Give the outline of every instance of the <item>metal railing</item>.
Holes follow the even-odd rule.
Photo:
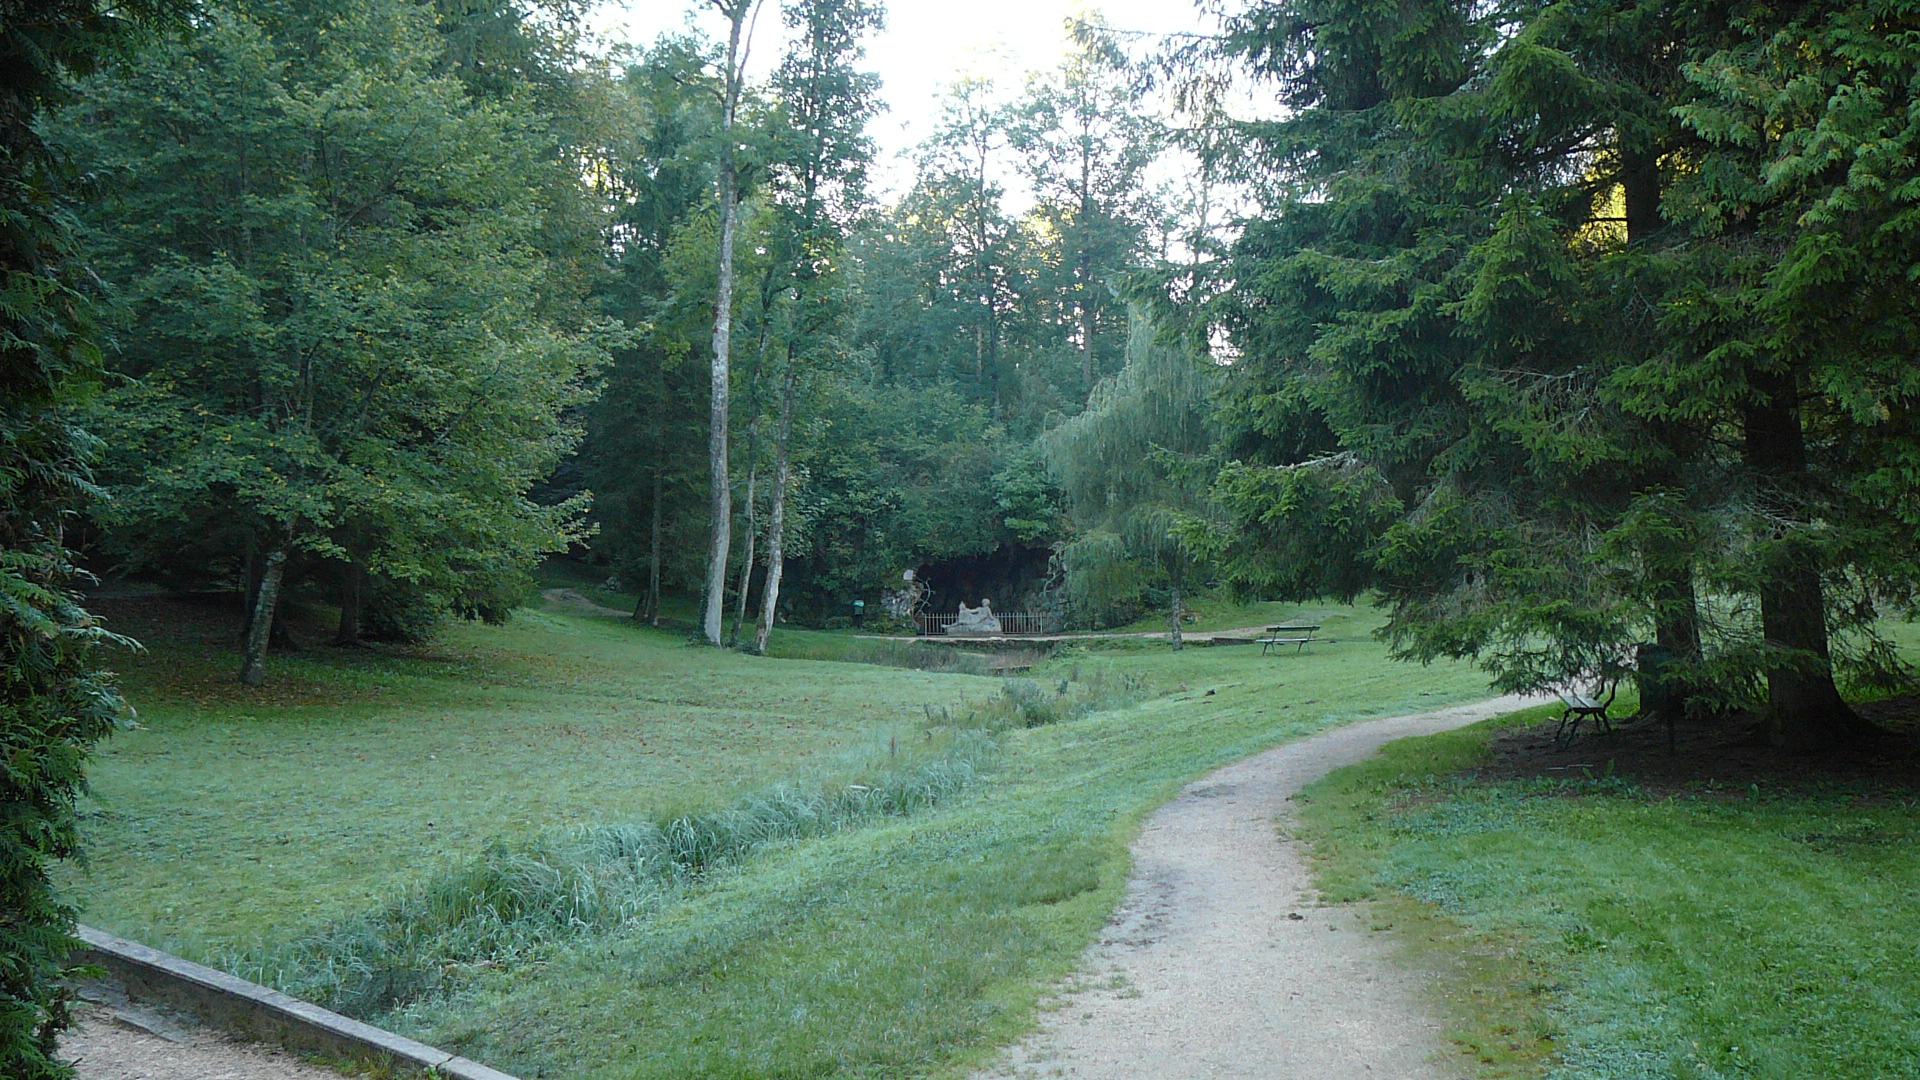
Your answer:
[[[1049,616],[1039,613],[997,614],[1002,636],[1036,636],[1053,632],[1053,628],[1048,625]],[[918,614],[914,616],[917,636],[944,636],[947,627],[958,620],[958,613],[941,615]]]

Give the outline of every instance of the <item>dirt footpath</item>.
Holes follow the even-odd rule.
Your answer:
[[[1127,898],[1086,958],[1080,984],[1043,1021],[1043,1029],[978,1080],[1071,1076],[1089,1080],[1450,1080],[1468,1075],[1423,1004],[1418,976],[1392,962],[1389,943],[1374,935],[1352,907],[1320,907],[1299,843],[1284,840],[1294,792],[1337,768],[1365,759],[1390,740],[1448,730],[1538,702],[1511,697],[1435,712],[1355,724],[1283,746],[1224,768],[1190,786],[1150,819],[1132,849],[1136,867]]]

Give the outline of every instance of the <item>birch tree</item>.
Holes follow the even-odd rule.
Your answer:
[[[722,643],[725,592],[732,534],[732,503],[729,458],[730,368],[733,322],[734,248],[739,216],[741,166],[736,126],[744,95],[753,24],[762,0],[711,0],[728,24],[728,43],[722,69],[720,139],[717,171],[719,230],[712,352],[709,446],[711,528],[701,630],[706,643],[717,646]]]
[[[767,573],[753,649],[764,654],[776,617],[785,563],[788,504],[792,482],[795,411],[804,369],[823,367],[838,345],[845,314],[841,280],[847,226],[864,201],[864,181],[873,150],[863,130],[877,110],[878,79],[854,69],[863,54],[860,37],[882,25],[882,8],[865,0],[800,0],[785,7],[783,15],[795,35],[794,45],[774,78],[781,149],[771,176],[775,209],[783,220],[792,305],[782,349],[773,482],[768,518]]]

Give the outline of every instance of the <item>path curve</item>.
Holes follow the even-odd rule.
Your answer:
[[[1468,1072],[1442,1040],[1439,1021],[1424,1007],[1418,976],[1393,962],[1389,945],[1354,917],[1354,907],[1320,906],[1300,844],[1285,839],[1293,793],[1339,767],[1364,760],[1390,741],[1448,730],[1538,703],[1543,699],[1513,696],[1432,712],[1352,724],[1245,759],[1198,780],[1150,818],[1132,848],[1135,868],[1126,898],[1085,958],[1082,974],[1038,1032],[977,1080],[1071,1076],[1090,1080],[1454,1080]]]
[[[548,588],[541,593],[549,609],[568,614],[626,618],[632,618],[632,612],[612,608],[599,604],[578,591],[570,588]]]
[[[1158,641],[1169,640],[1170,631],[1095,632],[1066,632],[1050,634],[1012,634],[952,637],[940,635],[882,634],[854,634],[857,639],[868,640],[966,645],[990,644],[996,642],[1043,642],[1050,643],[1123,640]],[[1209,645],[1217,640],[1241,644],[1255,643],[1261,637],[1269,636],[1264,626],[1211,630],[1182,630],[1183,643],[1190,645]],[[1337,638],[1316,638],[1314,644],[1334,644]]]

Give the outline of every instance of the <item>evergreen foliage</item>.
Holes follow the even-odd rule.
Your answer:
[[[1237,584],[1296,596],[1376,590],[1395,613],[1385,632],[1406,659],[1476,655],[1509,690],[1617,676],[1643,658],[1658,662],[1682,712],[1764,704],[1782,744],[1832,743],[1863,729],[1840,699],[1834,677],[1881,683],[1906,677],[1871,627],[1882,612],[1907,608],[1914,578],[1890,533],[1896,518],[1849,498],[1871,476],[1882,507],[1910,498],[1885,453],[1904,458],[1911,388],[1874,354],[1907,320],[1908,297],[1871,282],[1913,265],[1896,222],[1901,154],[1872,155],[1899,126],[1904,8],[1871,3],[1790,15],[1732,5],[1545,4],[1494,8],[1443,2],[1261,4],[1235,23],[1224,50],[1279,86],[1292,116],[1241,130],[1268,203],[1237,244],[1221,312],[1240,353],[1225,414],[1235,457],[1215,489],[1228,521],[1211,531]],[[1859,175],[1854,193],[1822,202],[1834,183]],[[1861,214],[1840,227],[1825,206]],[[1863,151],[1880,172],[1851,165]]]
[[[55,1056],[55,1038],[67,1022],[66,959],[73,947],[74,906],[49,881],[53,863],[80,852],[75,802],[84,789],[88,750],[115,727],[122,704],[96,648],[115,639],[83,608],[71,588],[78,574],[66,545],[66,528],[96,493],[88,471],[99,443],[75,422],[74,411],[97,388],[101,372],[97,299],[74,249],[70,205],[60,194],[67,165],[43,140],[38,124],[45,110],[67,99],[71,81],[133,44],[141,27],[176,21],[186,5],[163,0],[104,5],[87,0],[16,2],[0,3],[0,913],[0,1073],[18,1080],[51,1080],[71,1073]]]

